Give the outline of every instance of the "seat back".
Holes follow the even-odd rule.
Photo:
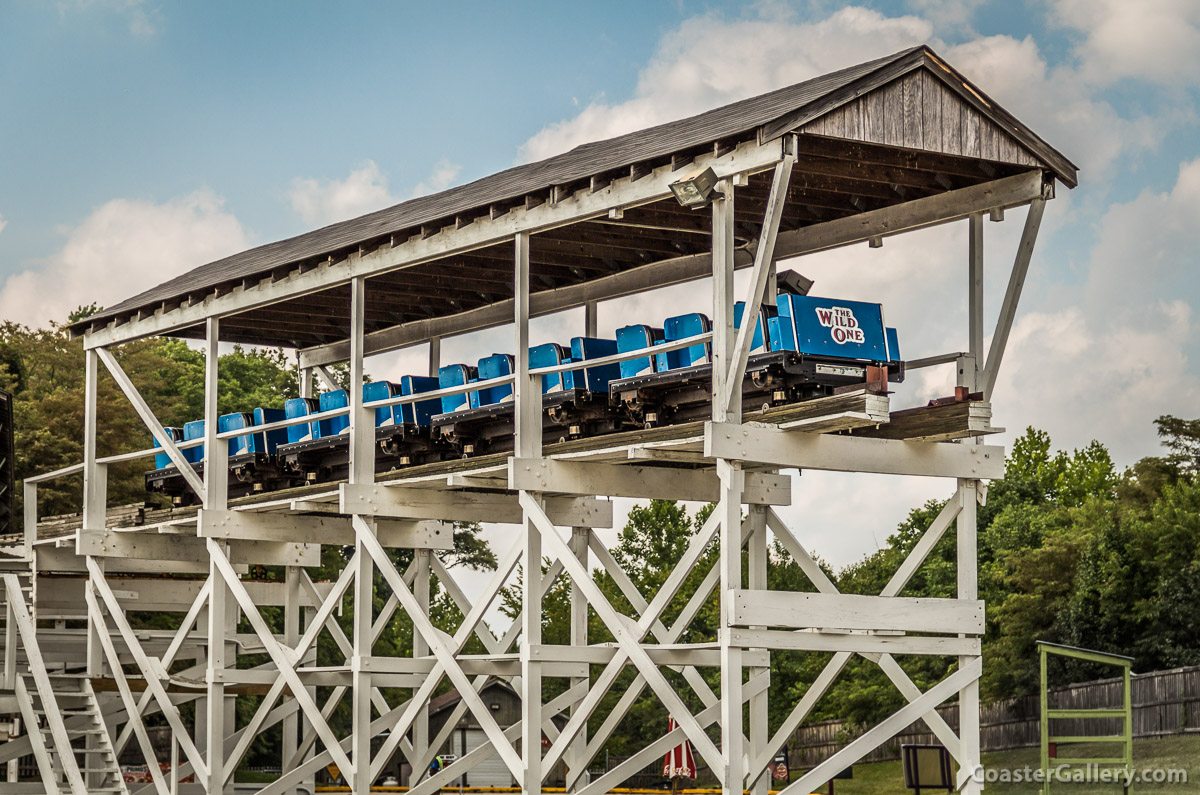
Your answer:
[[[388,381],[371,381],[363,384],[363,403],[380,400],[384,400],[400,394],[399,386]],[[393,405],[374,409],[374,427],[393,425],[395,421],[395,414]]]
[[[176,442],[182,441],[183,437],[183,429],[175,427],[164,427],[163,430],[171,441]],[[155,455],[155,469],[164,469],[172,465],[169,455],[164,452]],[[153,448],[162,448],[156,436],[153,440]],[[183,451],[185,460],[189,460],[188,455],[191,451]]]
[[[609,381],[621,378],[619,363],[614,363],[581,369],[572,371],[572,388],[583,389],[595,393],[608,393]],[[571,340],[571,361],[582,362],[614,355],[618,352],[616,341],[602,338],[576,337]]]
[[[203,438],[205,434],[204,429],[205,424],[204,420],[197,420],[185,423],[183,431],[183,441],[189,441]],[[204,457],[204,445],[200,445],[182,451],[186,460],[191,463],[200,463]]]
[[[879,304],[797,295],[780,295],[778,321],[775,327],[779,334],[779,341],[772,341],[772,350],[790,350],[803,354],[881,362],[888,361],[888,345],[883,319],[882,308]]]
[[[893,362],[897,362],[901,361],[901,356],[897,331],[895,328],[887,327],[885,330],[888,352],[888,361]]]
[[[482,358],[478,361],[477,377],[479,382],[512,374],[515,369],[515,357],[509,354],[499,354],[495,353],[490,356]],[[477,398],[477,402],[473,403],[473,407],[484,406],[499,403],[512,398],[513,392],[513,383],[482,388],[473,393]]]
[[[250,414],[239,412],[218,416],[218,433],[252,427],[253,421]],[[233,437],[229,440],[228,451],[229,456],[234,456],[246,452],[254,452],[255,445],[251,435]]]
[[[669,318],[664,321],[663,342],[676,341],[708,332],[712,328],[708,317],[700,313],[690,313]],[[689,347],[656,355],[658,371],[663,371],[684,368],[709,362],[710,348],[709,343],[700,343]]]
[[[463,364],[453,364],[439,368],[439,387],[443,389],[466,385],[476,380],[476,368]],[[467,393],[441,397],[441,413],[447,413],[453,412],[465,407],[468,403],[468,397]]]
[[[663,338],[663,331],[646,325],[635,324],[619,328],[616,332],[616,340],[618,352],[625,353],[651,347]],[[641,374],[655,371],[655,357],[648,355],[643,357],[620,362],[619,366],[620,378],[628,378]]]
[[[441,412],[442,401],[436,397],[432,399],[396,406],[393,413],[394,421],[398,423],[406,423],[426,427],[430,426],[432,416]],[[406,375],[401,378],[400,387],[402,395],[414,395],[437,390],[440,386],[438,378],[423,376]]]
[[[307,416],[319,410],[319,404],[317,400],[312,398],[293,398],[284,402],[284,413],[286,419],[295,419]],[[317,423],[306,423],[289,426],[286,430],[286,443],[294,443],[309,440],[313,438]]]
[[[571,361],[570,356],[564,347],[556,343],[551,342],[531,347],[529,351],[529,365],[531,370],[546,367],[556,366]],[[563,377],[568,374],[564,372],[543,376],[541,380],[543,394],[560,391],[565,388],[566,379]]]
[[[278,446],[288,442],[288,428],[282,428],[255,434],[253,438],[257,446],[254,452],[263,453],[270,455],[275,455]],[[281,421],[287,418],[285,409],[259,408],[254,409],[253,416],[253,424],[257,427]]]
[[[332,437],[349,431],[349,421],[348,414],[321,420],[315,423],[313,439]],[[343,408],[349,405],[348,391],[344,390],[336,390],[322,393],[318,398],[319,410],[323,412]]]
[[[768,338],[764,336],[764,326],[769,330],[770,315],[767,306],[762,306],[755,324],[754,333],[751,342],[750,355],[764,352],[768,350]],[[740,330],[746,306],[745,302],[739,301],[734,306],[735,329]]]

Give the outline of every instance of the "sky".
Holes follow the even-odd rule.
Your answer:
[[[1189,0],[901,0],[855,4],[816,1],[535,3],[170,3],[153,0],[0,0],[0,318],[41,326],[88,302],[109,305],[204,262],[563,151],[575,145],[678,118],[924,42],[1079,166],[1080,186],[1050,201],[994,399],[994,422],[1010,430],[993,441],[1006,444],[1029,425],[1049,431],[1056,446],[1070,450],[1099,438],[1122,467],[1158,450],[1151,422],[1160,415],[1200,416],[1200,335],[1193,309],[1200,294],[1200,4]],[[966,348],[966,226],[961,223],[891,239],[880,250],[857,246],[795,260],[787,265],[816,280],[816,294],[882,302],[908,359]],[[805,472],[786,513],[814,551],[838,566],[877,549],[910,508],[953,489],[944,481]],[[706,306],[708,287],[697,284],[601,306],[601,331]],[[1009,212],[1004,223],[985,224],[988,327],[997,312],[1025,213]],[[893,407],[917,405],[949,391],[953,374],[944,370],[915,372],[893,397]],[[488,334],[445,341],[442,355],[467,361],[490,352]],[[372,360],[375,377],[393,377],[423,365],[420,351]],[[570,313],[538,322],[533,336],[563,340],[579,331],[581,319]]]

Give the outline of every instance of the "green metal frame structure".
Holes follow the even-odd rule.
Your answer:
[[[1131,691],[1131,669],[1133,658],[1125,656],[1045,642],[1037,641],[1040,660],[1040,704],[1041,768],[1043,772],[1041,795],[1049,795],[1051,774],[1049,750],[1051,744],[1068,744],[1091,743],[1121,744],[1124,753],[1118,757],[1096,757],[1059,759],[1056,765],[1123,765],[1127,773],[1132,771],[1132,743],[1133,737]],[[1123,682],[1122,708],[1108,708],[1051,709],[1049,704],[1048,660],[1050,655],[1072,658],[1121,667]],[[1053,736],[1050,732],[1050,720],[1071,718],[1091,719],[1102,718],[1123,718],[1122,735],[1072,736]]]

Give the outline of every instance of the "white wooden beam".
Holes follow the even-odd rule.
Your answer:
[[[931,442],[917,442],[791,432],[768,427],[719,423],[706,423],[704,455],[791,468],[945,477],[996,478],[1004,476],[1003,447]]]
[[[619,497],[650,498],[711,502],[719,498],[720,481],[714,471],[685,471],[669,468],[536,458],[509,458],[509,489],[557,493]],[[746,489],[741,499],[749,504],[791,505],[791,478],[785,475],[753,473],[746,476]]]
[[[518,524],[522,521],[522,513],[515,495],[441,491],[430,489],[369,485],[340,484],[340,512],[346,514],[360,514],[368,517]],[[613,527],[612,502],[586,497],[553,497],[546,500],[546,510],[556,524],[566,526]]]
[[[746,627],[758,625],[775,627],[914,632],[980,634],[984,633],[984,604],[978,600],[911,597],[886,597],[851,594],[831,594],[737,589],[733,591],[731,625]]]
[[[198,514],[198,535],[202,538],[351,546],[354,542],[354,533],[349,517],[334,515],[314,516],[279,513],[255,513],[248,511],[214,511],[202,509]],[[381,544],[388,548],[438,549],[448,550],[453,548],[453,527],[446,523],[434,521],[378,519],[373,521]]]
[[[142,532],[125,532],[110,529],[101,531],[79,531],[76,554],[108,558],[142,559],[152,561],[207,562],[208,558],[204,539],[175,535],[165,535]],[[319,546],[286,542],[248,541],[230,541],[230,556],[233,562],[267,565],[289,565],[312,566],[320,565]]]
[[[785,651],[851,652],[861,654],[905,654],[929,656],[967,656],[980,654],[981,643],[979,637],[916,636],[885,634],[868,634],[861,632],[840,632],[765,630],[734,628],[728,633],[732,644],[745,648],[764,648]]]

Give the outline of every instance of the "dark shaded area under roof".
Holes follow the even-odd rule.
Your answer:
[[[1075,166],[954,71],[926,47],[917,47],[683,119],[599,142],[585,144],[547,160],[515,167],[480,180],[205,264],[73,325],[74,333],[173,306],[308,265],[314,267],[360,249],[428,234],[515,206],[545,202],[553,191],[569,192],[676,160],[686,163],[699,152],[727,149],[744,140],[777,137],[921,67],[928,68],[1068,185],[1075,185]],[[1012,164],[996,164],[990,172],[936,153],[907,151],[902,158],[882,147],[815,138],[805,144],[814,148],[793,180],[785,225],[803,226],[1016,172]],[[585,222],[533,236],[533,290],[549,289],[708,249],[708,218],[665,201],[628,211],[624,223]],[[511,297],[511,248],[495,246],[371,279],[368,331],[434,315],[451,314]],[[223,326],[222,339],[302,348],[345,337],[344,286],[232,317]],[[748,240],[755,235],[766,193],[762,179],[738,191],[739,227]],[[885,179],[852,167],[855,161],[886,169]]]

